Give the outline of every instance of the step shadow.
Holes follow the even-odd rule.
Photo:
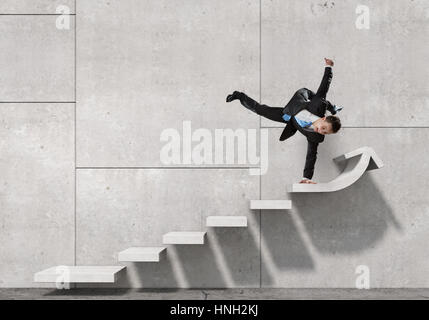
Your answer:
[[[43,294],[43,296],[50,297],[48,296],[56,297],[60,297],[62,296],[67,297],[72,296],[76,297],[80,296],[85,297],[110,296],[120,296],[129,294],[132,289],[130,288],[72,288],[72,286],[70,290],[57,289],[53,289],[53,290]]]
[[[319,252],[327,254],[349,254],[364,251],[375,246],[383,237],[390,225],[400,231],[401,227],[394,215],[391,207],[378,188],[370,174],[365,174],[359,180],[349,187],[343,190],[331,193],[295,193],[289,194],[293,202],[294,209],[304,224],[306,232],[311,240],[313,245]]]

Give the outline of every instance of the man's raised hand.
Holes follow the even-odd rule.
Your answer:
[[[325,58],[324,58],[326,65],[333,66],[334,66],[334,64],[333,60]]]

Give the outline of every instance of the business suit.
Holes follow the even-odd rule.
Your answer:
[[[294,135],[298,129],[307,139],[307,149],[306,160],[303,175],[306,178],[311,179],[314,173],[314,168],[317,157],[318,144],[324,141],[324,135],[320,134],[309,129],[301,127],[297,122],[294,116],[304,109],[321,118],[325,116],[326,110],[330,111],[331,114],[335,114],[334,106],[325,98],[329,88],[332,78],[332,67],[326,66],[321,83],[316,93],[306,88],[302,88],[298,90],[283,109],[283,114],[287,114],[291,116],[290,120],[287,124],[281,135],[279,140],[283,141]]]
[[[242,92],[236,92],[236,96],[245,107],[271,120],[287,124],[282,133],[279,140],[283,141],[294,135],[299,130],[307,139],[308,144],[307,149],[306,160],[303,175],[306,178],[311,179],[314,173],[314,167],[317,157],[317,152],[318,144],[324,141],[324,135],[315,132],[311,129],[301,127],[296,120],[294,116],[304,109],[319,117],[324,117],[327,110],[334,114],[336,113],[334,107],[330,102],[326,100],[326,95],[329,89],[330,83],[332,79],[332,67],[326,66],[321,83],[316,93],[306,88],[302,88],[295,92],[293,96],[284,108],[270,107],[264,104],[260,104]],[[284,114],[291,116],[289,122],[283,119]]]

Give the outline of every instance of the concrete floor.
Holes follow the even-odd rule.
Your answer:
[[[268,300],[311,300],[315,299],[330,300],[339,300],[360,299],[367,300],[374,299],[389,300],[393,299],[398,300],[429,300],[429,289],[373,289],[369,290],[347,289],[82,289],[62,290],[33,288],[29,289],[23,289],[0,289],[0,300],[69,300],[78,299],[83,300],[118,300],[122,299],[131,300],[233,300],[237,299],[241,300],[257,300],[261,299]]]

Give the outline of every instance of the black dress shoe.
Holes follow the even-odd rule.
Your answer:
[[[230,102],[234,100],[239,99],[240,92],[236,91],[234,91],[233,94],[228,95],[226,99],[226,102]]]

